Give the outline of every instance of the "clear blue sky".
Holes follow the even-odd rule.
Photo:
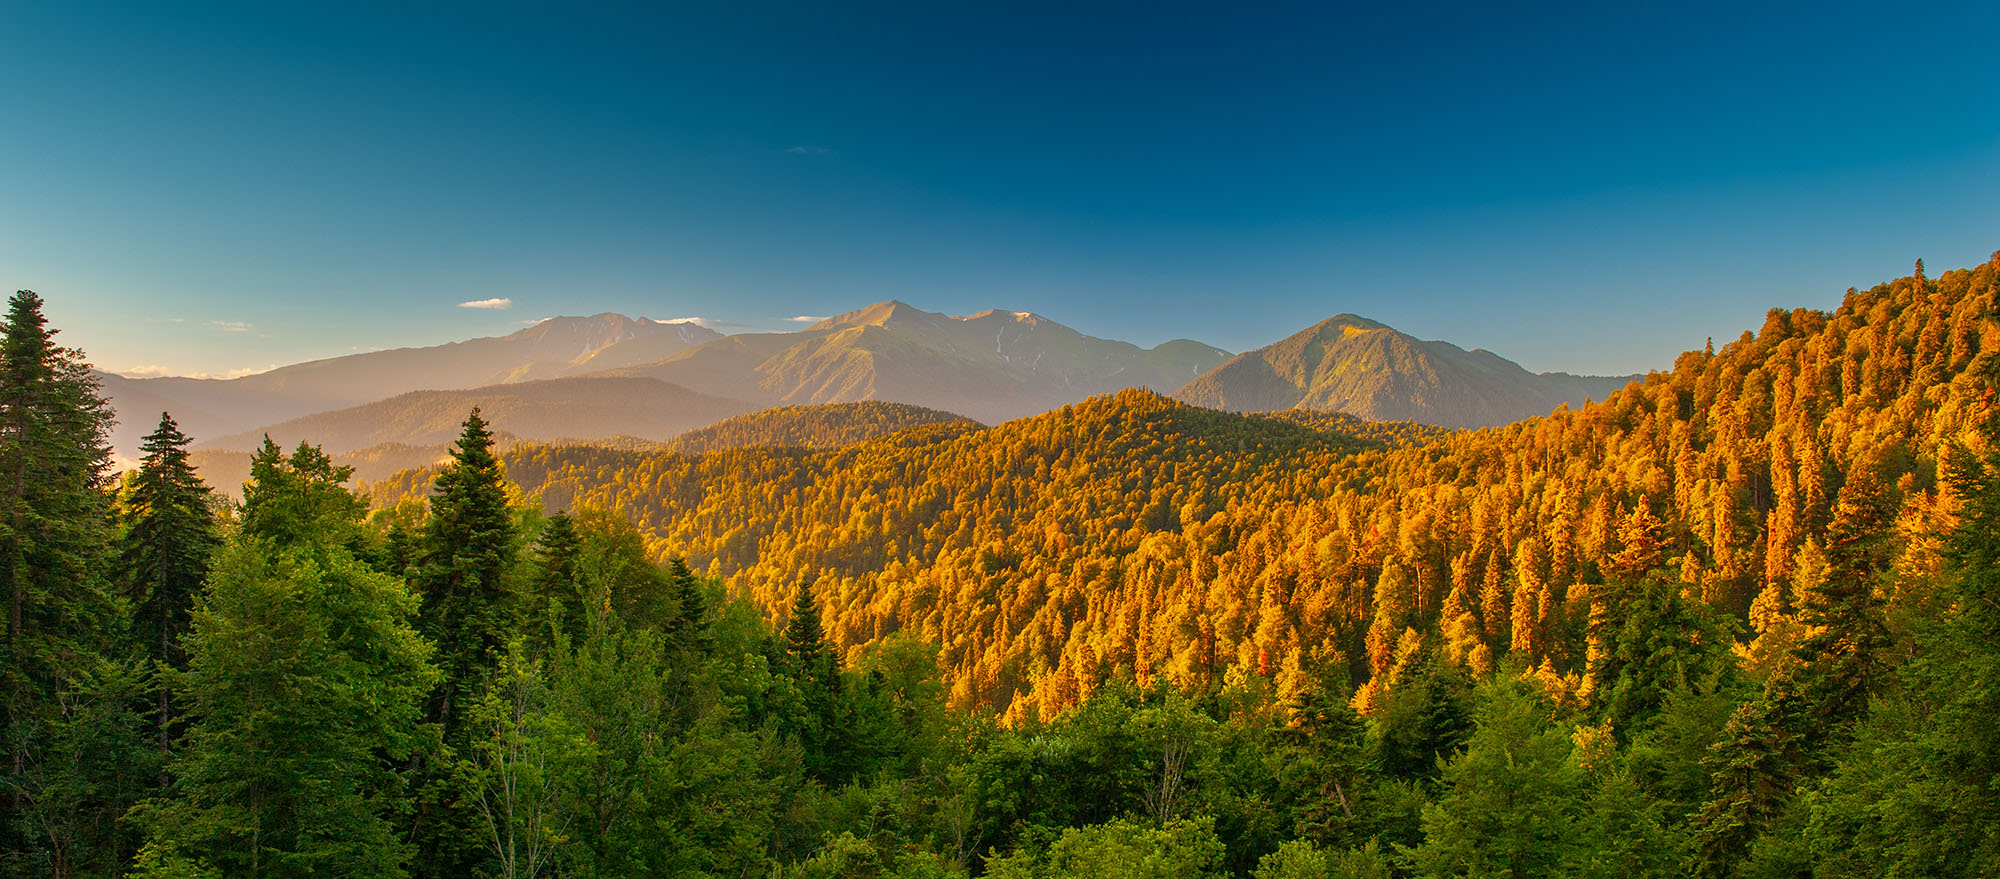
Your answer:
[[[1183,336],[1242,351],[1344,311],[1510,357],[1535,370],[1622,372],[1668,366],[1674,353],[1757,326],[1769,306],[1834,307],[1842,291],[1904,274],[1919,256],[1934,270],[1980,263],[2000,245],[2000,4],[1387,4],[637,3],[631,4],[99,3],[0,2],[0,285],[40,290],[63,337],[105,368],[220,373],[360,350],[506,333],[539,316],[610,311],[771,328],[893,297],[936,311],[1033,310],[1091,333],[1148,344]],[[507,311],[458,308],[488,297],[512,300]]]

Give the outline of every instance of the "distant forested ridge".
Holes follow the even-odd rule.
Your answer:
[[[735,417],[676,436],[667,446],[686,455],[753,447],[837,448],[915,428],[941,425],[970,429],[979,427],[978,423],[959,415],[905,403],[866,401],[859,402],[774,407]]]

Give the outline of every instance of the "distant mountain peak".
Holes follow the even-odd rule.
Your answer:
[[[1363,317],[1349,313],[1342,313],[1333,316],[1315,325],[1310,331],[1323,336],[1336,329],[1349,334],[1360,332],[1387,330],[1395,332],[1392,328],[1385,324]]]
[[[882,326],[913,322],[929,322],[946,318],[941,314],[924,311],[901,301],[892,299],[872,304],[863,308],[831,317],[810,326],[808,330],[821,330],[860,326]]]
[[[1410,421],[1448,427],[1480,427],[1502,424],[1548,413],[1560,404],[1581,405],[1585,399],[1601,399],[1636,377],[1592,377],[1555,373],[1533,374],[1499,355],[1480,349],[1468,351],[1446,342],[1419,340],[1376,321],[1343,312],[1264,348],[1244,353],[1184,385],[1174,396],[1197,405],[1232,411],[1263,411],[1295,408],[1344,412],[1379,421]]]

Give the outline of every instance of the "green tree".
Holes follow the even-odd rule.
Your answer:
[[[993,879],[1047,879],[1088,876],[1103,879],[1199,879],[1225,875],[1221,868],[1225,848],[1213,832],[1211,820],[1182,819],[1159,825],[1116,819],[1103,824],[1067,829],[1043,852],[1028,848],[988,861],[987,875]]]
[[[582,635],[588,622],[585,599],[579,573],[580,542],[573,517],[563,511],[548,517],[537,540],[535,551],[535,568],[529,587],[526,627],[530,644],[540,647],[537,652],[545,654],[559,632],[573,643]]]
[[[178,669],[184,665],[181,639],[213,554],[221,543],[212,504],[212,493],[190,466],[186,447],[191,441],[167,413],[162,413],[158,427],[142,441],[143,461],[130,480],[122,508],[125,527],[120,549],[120,562],[132,608],[135,636],[154,663],[161,669]],[[159,750],[166,752],[174,715],[169,686],[159,686],[156,724]]]
[[[23,290],[10,297],[0,352],[0,575],[7,602],[4,637],[0,637],[0,695],[6,765],[0,770],[0,865],[46,863],[48,834],[31,825],[38,792],[53,789],[41,763],[53,726],[62,720],[67,687],[98,674],[98,666],[123,626],[124,610],[106,578],[111,537],[105,480],[109,451],[103,436],[111,418],[81,352],[55,345],[37,294]]]
[[[517,555],[516,538],[500,464],[492,453],[493,436],[475,406],[465,422],[451,461],[435,479],[415,580],[421,600],[420,629],[437,647],[437,664],[445,675],[431,712],[450,731],[456,728],[455,718],[465,701],[476,698],[494,668],[512,629],[509,577]]]
[[[1554,876],[1567,855],[1565,848],[1579,816],[1582,779],[1572,756],[1569,734],[1546,719],[1543,707],[1520,679],[1503,676],[1481,687],[1476,726],[1464,752],[1451,760],[1441,774],[1439,799],[1423,809],[1424,843],[1405,853],[1417,876]]]
[[[223,550],[192,617],[187,668],[176,691],[188,725],[170,765],[171,787],[136,813],[149,835],[137,876],[402,876],[411,853],[396,817],[406,808],[403,780],[396,767],[419,747],[423,697],[437,681],[428,646],[409,624],[417,603],[400,581],[367,568],[339,539],[358,526],[358,513],[314,513],[353,505],[324,504],[330,471],[319,454],[307,454],[302,466],[281,457],[263,462],[273,484],[252,484],[263,522],[296,525],[296,539],[278,539],[247,529]]]
[[[1990,817],[2000,813],[2000,710],[2000,455],[1989,446],[1981,454],[1955,448],[1945,459],[1946,482],[1963,504],[1961,522],[1946,537],[1947,571],[1918,631],[1916,656],[1899,673],[1905,686],[1877,701],[1851,742],[1836,752],[1835,767],[1823,783],[1807,788],[1795,809],[1796,849],[1759,852],[1771,861],[1801,860],[1819,865],[1825,875],[1930,876],[2000,875],[2000,827]],[[1987,424],[1988,443],[1999,431]]]

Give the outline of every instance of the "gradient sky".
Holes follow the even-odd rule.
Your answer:
[[[1342,311],[1363,314],[1418,336],[1491,349],[1532,369],[1619,373],[1666,367],[1677,352],[1757,326],[1770,306],[1834,308],[1844,290],[1906,274],[1917,257],[1935,271],[1980,263],[2000,245],[2000,4],[1360,4],[631,3],[591,4],[0,3],[0,285],[41,291],[61,338],[107,369],[219,374],[362,350],[503,334],[541,316],[609,311],[771,329],[893,297],[935,311],[1033,310],[1092,334],[1148,344],[1183,336],[1243,351]],[[458,307],[489,297],[512,300],[507,310]]]

